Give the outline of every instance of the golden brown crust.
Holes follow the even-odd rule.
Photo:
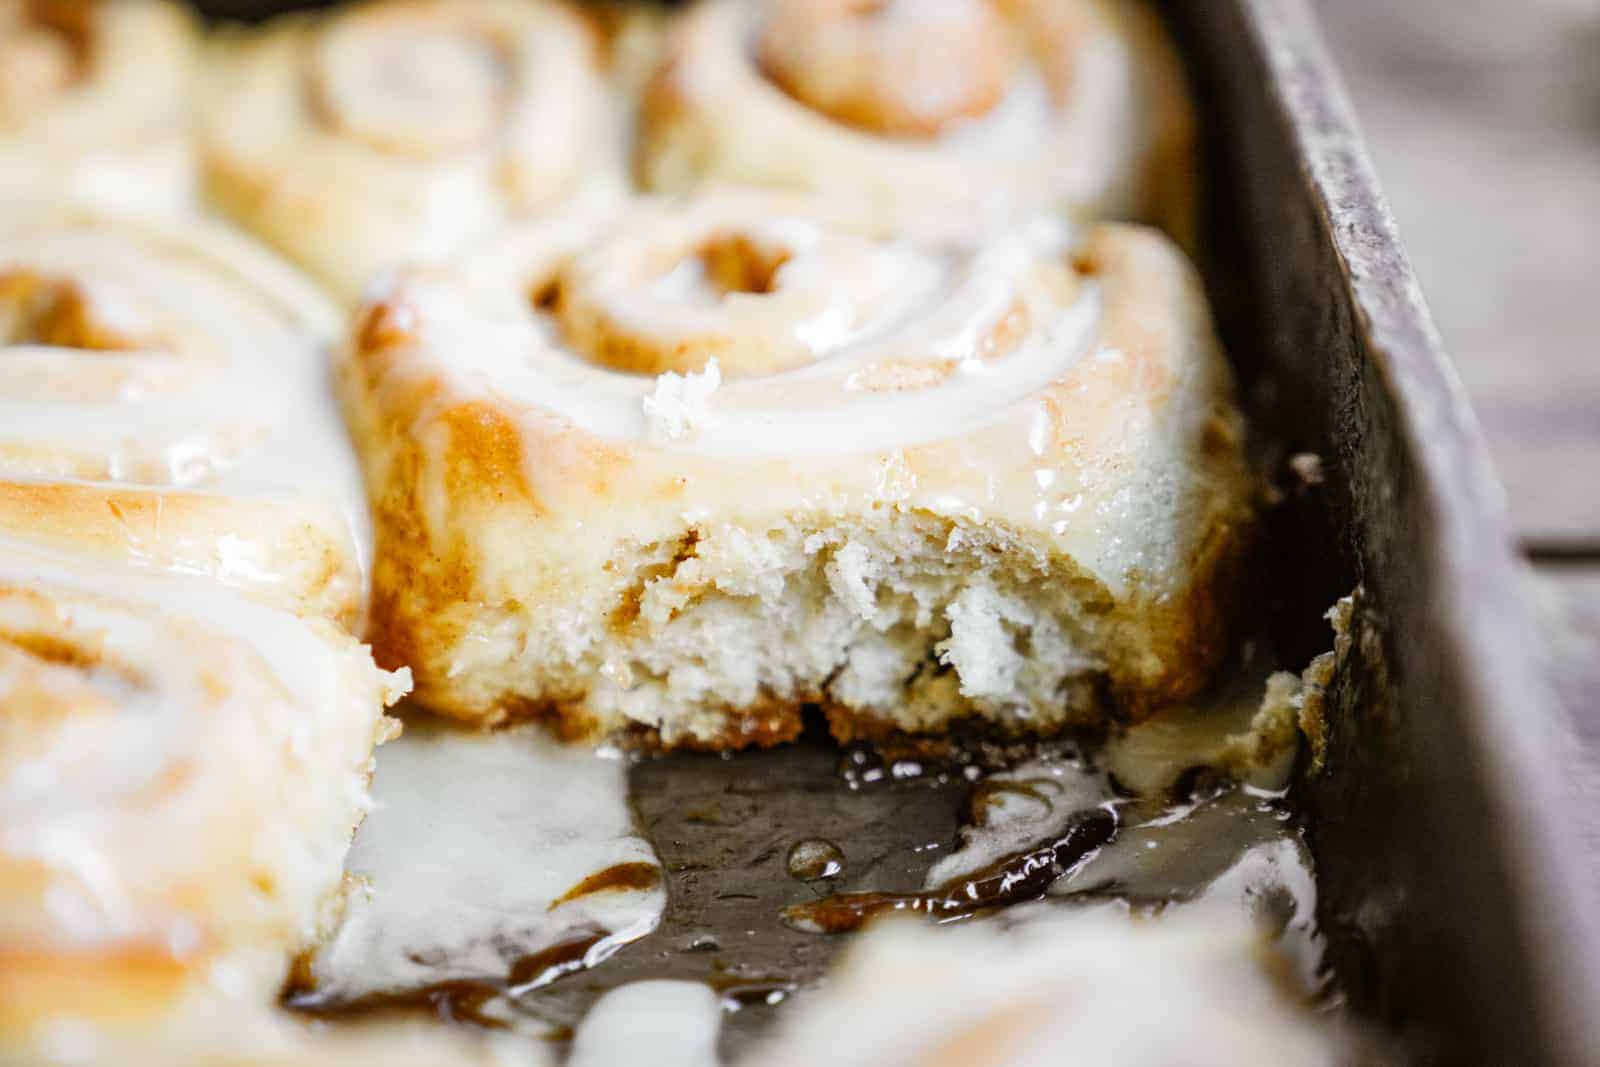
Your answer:
[[[768,748],[796,740],[803,730],[805,709],[815,703],[815,693],[812,699],[769,699],[738,707],[707,708],[709,715],[719,723],[714,730],[695,734],[679,732],[667,733],[660,729],[635,724],[618,735],[607,729],[584,706],[582,696],[530,700],[513,696],[503,698],[495,713],[494,724],[499,727],[528,721],[546,724],[562,741],[592,743],[612,740],[650,751],[713,752]]]
[[[1158,631],[1164,639],[1156,646],[1162,662],[1173,666],[1154,677],[1125,677],[1113,680],[1112,695],[1124,718],[1135,722],[1167,706],[1195,696],[1214,680],[1216,672],[1236,646],[1244,625],[1247,606],[1242,596],[1244,575],[1255,543],[1255,521],[1248,511],[1241,509],[1235,516],[1222,518],[1210,529],[1192,567],[1193,577],[1183,595],[1170,606],[1168,626]]]
[[[364,597],[362,577],[347,547],[348,534],[331,511],[295,499],[233,497],[200,492],[77,482],[51,482],[0,477],[0,538],[64,549],[110,562],[133,562],[140,567],[208,575],[287,610],[326,616],[350,627],[359,619]]]
[[[130,215],[59,205],[5,220],[3,238],[11,262],[0,273],[0,358],[14,369],[0,386],[0,542],[29,544],[147,571],[206,575],[285,610],[358,624],[366,592],[355,542],[364,524],[359,474],[327,389],[326,343],[337,328],[338,313],[303,277],[221,225],[186,219],[137,220]]]
[[[541,511],[526,479],[522,437],[506,415],[479,401],[449,403],[437,381],[406,390],[410,395],[396,396],[373,432],[398,447],[383,459],[388,476],[372,502],[376,537],[369,639],[377,662],[388,670],[429,662],[431,650],[454,642],[448,609],[474,597],[475,547],[468,539],[433,536],[431,523],[450,526],[465,516],[499,508],[516,509],[536,518]]]

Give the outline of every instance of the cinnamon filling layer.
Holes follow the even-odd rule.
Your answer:
[[[0,271],[0,345],[43,345],[93,351],[124,352],[161,347],[161,339],[150,332],[132,328],[126,323],[115,323],[99,308],[86,286],[74,279],[41,275],[25,270]]]

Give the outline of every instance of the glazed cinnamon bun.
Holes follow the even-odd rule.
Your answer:
[[[805,703],[821,704],[839,738],[893,731],[938,733],[965,718],[1005,732],[1041,733],[1151,708],[1200,688],[1227,646],[1233,575],[1252,524],[1252,492],[1228,373],[1193,269],[1167,238],[1141,228],[1109,225],[1078,231],[1051,220],[969,239],[905,237],[810,200],[728,190],[678,203],[644,202],[616,219],[571,217],[522,229],[450,268],[410,273],[363,309],[343,373],[348,405],[375,510],[374,647],[381,663],[412,665],[424,704],[478,724],[542,716],[570,735],[638,734],[663,746],[735,747],[793,738]]]
[[[373,272],[399,263],[440,258],[511,219],[538,213],[580,190],[591,196],[621,184],[621,135],[593,30],[585,19],[557,0],[372,0],[326,16],[287,18],[222,44],[213,66],[202,121],[202,147],[208,193],[224,210],[306,267],[343,297],[354,297]]]
[[[666,46],[664,59],[642,102],[636,171],[647,188],[675,192],[709,179],[809,190],[857,200],[880,217],[921,224],[990,224],[1044,210],[1155,221],[1186,240],[1190,231],[1194,177],[1194,124],[1181,66],[1152,12],[1132,0],[705,0],[683,17]]]
[[[340,326],[337,312],[309,283],[267,253],[221,227],[197,222],[155,224],[65,208],[0,221],[0,537],[72,549],[112,562],[208,575],[285,608],[354,622],[363,599],[366,516],[358,472],[332,396],[327,345]]]
[[[162,0],[3,0],[0,4],[0,200],[48,195],[145,210],[176,210],[192,206],[194,181],[188,120],[195,47],[193,22],[179,5]]]
[[[270,1005],[292,956],[311,943],[338,904],[343,855],[365,807],[372,748],[392,727],[382,711],[409,687],[405,676],[383,672],[349,632],[364,604],[365,511],[355,466],[332,396],[326,350],[339,316],[311,285],[267,253],[224,229],[196,222],[147,223],[79,208],[33,208],[0,219],[0,735],[0,1060],[85,1062],[136,1039],[160,1044]]]
[[[0,553],[0,913],[0,1058],[10,1062],[83,1061],[122,1048],[126,1035],[152,1042],[215,1025],[220,1014],[266,1010],[294,954],[318,936],[339,900],[343,854],[365,806],[372,747],[392,726],[381,711],[405,691],[406,679],[376,669],[367,650],[329,620],[304,618],[252,601],[206,578],[144,573],[9,542]]]
[[[1312,1007],[1312,996],[1292,979],[1292,964],[1246,919],[1222,907],[1144,922],[1107,905],[1030,910],[1027,904],[1002,920],[974,922],[938,931],[914,919],[891,920],[872,927],[847,948],[828,985],[781,1017],[774,1034],[738,1063],[743,1067],[807,1067],[818,1062],[932,1067],[1038,1067],[1066,1062],[1152,1067],[1181,1063],[1207,1067],[1245,1067],[1289,1063],[1320,1067],[1390,1059],[1345,1025]]]

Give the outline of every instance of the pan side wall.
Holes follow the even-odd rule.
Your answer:
[[[1275,535],[1276,611],[1294,649],[1309,644],[1305,621],[1359,582],[1368,608],[1330,695],[1328,767],[1300,784],[1316,859],[1331,963],[1354,1009],[1405,1033],[1421,1058],[1486,1062],[1595,1062],[1586,893],[1571,892],[1573,844],[1560,837],[1565,792],[1541,733],[1554,710],[1531,667],[1533,629],[1480,436],[1447,368],[1333,75],[1303,3],[1233,0],[1169,6],[1197,69],[1213,160],[1206,259],[1223,325],[1250,381],[1259,422],[1290,451],[1316,451],[1329,477],[1320,494],[1280,508]]]

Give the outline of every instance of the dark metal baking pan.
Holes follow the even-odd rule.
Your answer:
[[[1285,661],[1301,662],[1328,644],[1321,609],[1359,584],[1364,603],[1352,650],[1330,687],[1327,768],[1296,783],[1320,877],[1320,916],[1338,983],[1352,1011],[1400,1035],[1415,1058],[1442,1062],[1600,1064],[1600,944],[1587,869],[1571,826],[1575,805],[1550,728],[1559,712],[1537,670],[1525,580],[1483,441],[1441,349],[1306,0],[1172,0],[1164,7],[1186,51],[1205,117],[1208,177],[1202,262],[1225,339],[1239,366],[1258,428],[1286,451],[1319,455],[1326,480],[1277,508],[1271,525],[1268,607]],[[641,763],[633,773],[634,803],[669,872],[670,909],[661,932],[616,957],[588,982],[579,975],[545,1006],[580,1003],[600,985],[638,976],[712,977],[712,957],[680,951],[706,924],[749,923],[763,930],[724,967],[725,984],[759,1007],[730,1028],[734,1039],[758,1024],[772,988],[817,973],[831,947],[771,923],[775,896],[789,891],[777,842],[790,839],[795,821],[832,830],[861,858],[920,875],[909,841],[953,832],[960,792],[931,787],[907,793],[848,794],[836,774],[837,753],[809,744],[730,760],[682,755]],[[219,0],[199,5],[214,14],[252,17],[299,4]]]
[[[1347,99],[1304,0],[1170,3],[1203,93],[1213,167],[1206,267],[1231,346],[1254,378],[1258,415],[1282,444],[1323,456],[1328,482],[1276,531],[1285,595],[1300,602],[1290,621],[1349,584],[1361,583],[1376,627],[1357,647],[1331,692],[1327,771],[1299,783],[1319,875],[1320,915],[1335,968],[1353,1008],[1409,1036],[1415,1048],[1442,1060],[1490,1063],[1597,1063],[1600,1055],[1593,892],[1572,826],[1576,801],[1554,742],[1557,707],[1535,665],[1535,634],[1527,588],[1488,453],[1428,315],[1356,129]]]

